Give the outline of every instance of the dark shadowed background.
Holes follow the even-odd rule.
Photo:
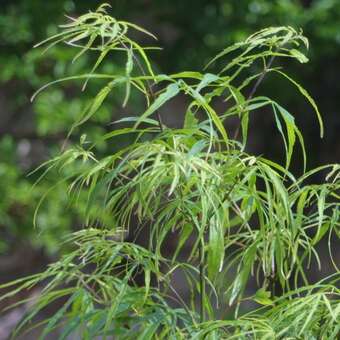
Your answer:
[[[80,204],[75,206],[67,202],[66,184],[54,187],[38,211],[36,229],[32,228],[35,208],[50,186],[58,181],[58,175],[51,176],[32,187],[41,172],[26,176],[37,166],[58,152],[72,123],[96,90],[96,85],[82,93],[79,84],[68,84],[51,88],[31,103],[29,98],[40,86],[53,79],[80,72],[88,67],[90,60],[85,56],[76,64],[70,64],[74,51],[65,46],[59,46],[42,56],[40,50],[32,48],[34,44],[57,31],[57,25],[64,22],[66,13],[75,16],[90,9],[95,9],[102,1],[66,0],[0,0],[0,240],[0,283],[41,270],[48,263],[58,257],[63,250],[59,245],[64,233],[81,226],[84,207]],[[325,137],[320,140],[317,121],[311,109],[287,82],[279,80],[273,75],[268,76],[258,90],[276,99],[294,113],[298,124],[305,136],[307,150],[309,154],[308,168],[340,161],[340,84],[339,80],[340,60],[340,0],[335,0],[110,0],[113,16],[140,24],[159,37],[158,45],[164,47],[163,51],[154,52],[155,65],[160,72],[178,72],[184,70],[200,70],[211,57],[230,44],[243,39],[256,30],[269,26],[288,25],[302,29],[310,42],[309,63],[303,65],[286,61],[285,69],[307,88],[318,104],[325,121]],[[280,160],[284,150],[271,116],[260,111],[253,119],[248,150]],[[112,129],[110,122],[138,109],[138,100],[123,111],[120,101],[114,95],[96,118],[85,126],[89,140],[96,141],[97,136]],[[180,124],[182,102],[178,100],[162,113],[165,123],[174,126]],[[0,319],[0,339],[5,338],[6,331],[21,314],[15,315],[4,314]],[[301,173],[301,161],[298,156],[293,162],[292,171],[297,174]],[[121,67],[113,61],[104,67],[109,72]],[[102,143],[99,151],[104,155],[112,151],[107,145]],[[76,131],[69,143],[78,142],[81,131]]]

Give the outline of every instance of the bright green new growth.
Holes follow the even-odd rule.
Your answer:
[[[118,123],[130,125],[102,136],[103,140],[115,142],[123,135],[132,135],[133,143],[102,159],[96,158],[96,145],[85,146],[85,134],[78,146],[68,148],[57,157],[44,164],[47,172],[57,168],[69,183],[71,199],[76,199],[80,192],[88,194],[87,227],[71,235],[67,241],[75,246],[75,250],[64,256],[43,273],[7,285],[21,285],[1,299],[44,281],[48,282],[32,311],[21,323],[17,331],[23,330],[36,314],[47,305],[61,298],[67,299],[62,308],[45,322],[45,330],[41,338],[57,327],[62,327],[60,339],[65,339],[74,332],[84,339],[113,336],[119,339],[204,339],[282,339],[286,338],[317,339],[335,339],[339,331],[339,271],[332,257],[330,239],[339,235],[339,165],[327,165],[305,173],[297,179],[288,170],[298,140],[306,167],[306,154],[302,135],[295,123],[294,116],[273,99],[256,95],[257,87],[268,72],[278,74],[294,85],[314,109],[323,135],[322,119],[314,101],[305,89],[278,67],[272,67],[274,59],[291,58],[303,63],[309,61],[298,47],[308,47],[308,39],[291,27],[267,28],[224,50],[206,66],[210,73],[186,72],[168,75],[154,73],[148,53],[151,48],[143,47],[129,37],[131,29],[155,38],[152,34],[133,24],[111,18],[106,11],[105,5],[62,26],[62,32],[42,42],[49,48],[62,41],[78,49],[75,60],[85,53],[95,53],[98,57],[89,73],[57,80],[43,87],[69,80],[84,80],[84,90],[94,79],[106,82],[71,129],[70,133],[100,112],[101,105],[116,88],[124,88],[123,107],[132,95],[143,94],[147,108],[134,117],[121,119]],[[249,117],[262,108],[271,110],[285,148],[286,161],[284,167],[263,157],[246,153]],[[334,275],[316,284],[309,284],[305,270],[311,266],[322,266],[315,246],[328,236],[330,255],[336,270]],[[181,128],[169,128],[162,122],[160,110],[175,96],[186,96],[188,100]],[[121,74],[96,73],[103,61],[114,52],[126,55],[125,72]],[[191,301],[184,301],[173,285],[173,275],[177,271],[183,276],[191,294]],[[138,235],[143,229],[148,235],[148,243],[145,248],[127,240],[127,235]],[[323,184],[307,184],[312,176],[326,170],[330,171]],[[252,300],[264,306],[246,313],[242,313],[242,302]],[[255,277],[259,290],[254,295],[245,294],[250,277]],[[235,317],[222,318],[220,313],[230,305]],[[229,127],[237,117],[240,126],[232,138]],[[176,238],[170,254],[164,250],[170,238]],[[224,102],[224,112],[215,108],[216,100]],[[188,254],[182,255],[184,247],[190,250]]]

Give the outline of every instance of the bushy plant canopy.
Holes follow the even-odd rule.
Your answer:
[[[307,159],[303,136],[295,122],[294,115],[272,98],[257,94],[257,89],[268,73],[278,75],[294,86],[312,106],[320,126],[320,136],[324,133],[321,114],[309,93],[278,65],[278,60],[290,58],[302,64],[308,61],[303,50],[309,47],[307,38],[291,27],[270,27],[255,33],[244,41],[228,47],[211,60],[203,72],[185,71],[174,74],[157,74],[148,55],[158,47],[141,45],[133,38],[142,33],[154,40],[155,36],[137,25],[113,18],[107,12],[108,5],[102,5],[96,11],[74,18],[61,27],[61,32],[39,43],[48,49],[59,43],[65,43],[76,50],[74,61],[89,52],[97,57],[88,73],[56,80],[40,89],[34,97],[49,86],[66,81],[81,81],[85,90],[94,81],[104,84],[69,131],[85,129],[78,147],[64,147],[58,156],[42,165],[47,173],[53,169],[58,170],[69,185],[69,198],[75,201],[85,193],[87,198],[85,227],[67,237],[72,249],[43,273],[5,285],[16,287],[0,299],[45,282],[43,291],[14,334],[29,327],[38,312],[58,299],[64,301],[60,310],[45,321],[41,339],[57,327],[61,328],[60,340],[77,333],[83,339],[112,336],[119,339],[222,339],[335,339],[339,332],[339,272],[332,254],[332,243],[339,235],[339,209],[340,165],[332,164],[306,171]],[[96,155],[97,145],[86,139],[86,122],[100,113],[102,104],[115,90],[122,94],[122,105],[127,106],[132,96],[145,98],[145,106],[134,115],[115,122],[113,130],[99,138],[115,145],[123,135],[130,135],[132,142],[102,159]],[[283,165],[264,157],[247,152],[248,130],[252,115],[261,115],[267,120],[269,111],[282,138],[286,159]],[[317,245],[328,238],[329,256],[335,267],[335,274],[317,283],[310,283],[305,270],[313,266],[321,266]],[[170,128],[162,120],[162,111],[177,96],[185,98],[181,127]],[[125,64],[124,73],[108,74],[101,72],[101,65],[114,53]],[[288,170],[295,153],[297,143],[304,173],[298,177]],[[181,274],[190,292],[190,299],[186,299],[175,289],[173,275]],[[250,301],[263,306],[246,312],[242,306]],[[314,184],[313,177],[318,173],[327,174],[322,184]],[[145,245],[138,245],[134,240],[142,233],[148,237]],[[253,278],[259,288],[255,294],[246,289]],[[226,309],[230,311],[227,317],[222,316]]]

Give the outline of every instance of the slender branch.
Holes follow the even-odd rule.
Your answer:
[[[253,99],[252,98],[257,90],[258,87],[265,77],[267,73],[267,71],[271,66],[275,58],[274,54],[270,59],[267,66],[266,65],[262,73],[258,79],[257,80],[248,96],[247,100]]]
[[[204,308],[205,302],[205,265],[204,242],[202,242],[204,241],[200,242],[199,253],[200,260],[199,269],[199,273],[200,279],[199,277],[200,283],[200,321],[201,323],[205,321],[205,312]]]
[[[189,315],[193,322],[194,324],[195,322],[195,321],[193,317],[189,307],[187,305],[183,299],[173,286],[170,284],[169,283],[169,287],[171,290],[176,296],[175,300],[176,302],[181,304],[186,311],[188,315]],[[174,299],[174,298],[169,295],[167,296]]]
[[[261,84],[265,77],[269,68],[270,68],[275,58],[274,54],[270,59],[267,65],[265,66],[263,71],[255,83],[249,94],[247,98],[247,102],[248,101],[253,98],[253,97],[257,90],[260,84]],[[242,117],[243,119],[243,114],[241,114],[240,120],[237,128],[234,134],[233,138],[235,141],[238,137],[240,132]]]

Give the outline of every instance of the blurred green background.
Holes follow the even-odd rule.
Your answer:
[[[44,161],[58,153],[72,123],[97,89],[95,83],[85,92],[81,92],[81,84],[67,84],[50,88],[31,103],[30,96],[43,84],[56,78],[88,70],[91,64],[88,57],[83,57],[75,64],[70,63],[75,51],[66,46],[57,46],[42,57],[41,50],[32,48],[35,43],[57,32],[57,25],[65,22],[65,14],[76,15],[96,8],[102,1],[68,0],[1,0],[0,9],[0,231],[0,270],[1,282],[39,270],[47,263],[58,256],[63,234],[68,230],[81,227],[84,207],[81,198],[76,206],[67,200],[67,188],[65,182],[53,187],[60,179],[57,173],[53,173],[44,180],[32,187],[42,171],[26,176]],[[339,80],[340,58],[340,0],[214,0],[111,0],[112,14],[117,17],[137,23],[147,28],[159,37],[158,43],[165,50],[154,53],[154,60],[159,72],[176,72],[184,70],[200,70],[208,60],[227,45],[245,38],[256,30],[269,26],[288,25],[302,29],[310,41],[309,63],[304,65],[288,62],[284,65],[290,73],[307,88],[315,99],[324,115],[326,134],[324,140],[319,139],[318,125],[310,109],[286,82],[277,80],[274,76],[268,76],[258,90],[280,101],[296,115],[297,121],[306,137],[306,143],[309,154],[309,167],[340,161],[340,84]],[[268,116],[254,117],[249,149],[279,159],[283,149],[273,125],[274,121]],[[134,110],[139,104],[137,99],[128,109],[122,110],[120,101],[113,96],[96,118],[87,123],[85,129],[88,139],[94,141],[104,132],[112,129],[111,121]],[[37,218],[37,229],[33,228],[34,211],[40,200],[48,192],[47,198],[41,206]],[[103,155],[112,152],[112,146],[101,143],[98,148]],[[114,60],[105,66],[107,72],[116,72],[119,67]],[[81,131],[76,131],[68,143],[79,142]],[[301,173],[301,162],[296,159],[294,171]]]

